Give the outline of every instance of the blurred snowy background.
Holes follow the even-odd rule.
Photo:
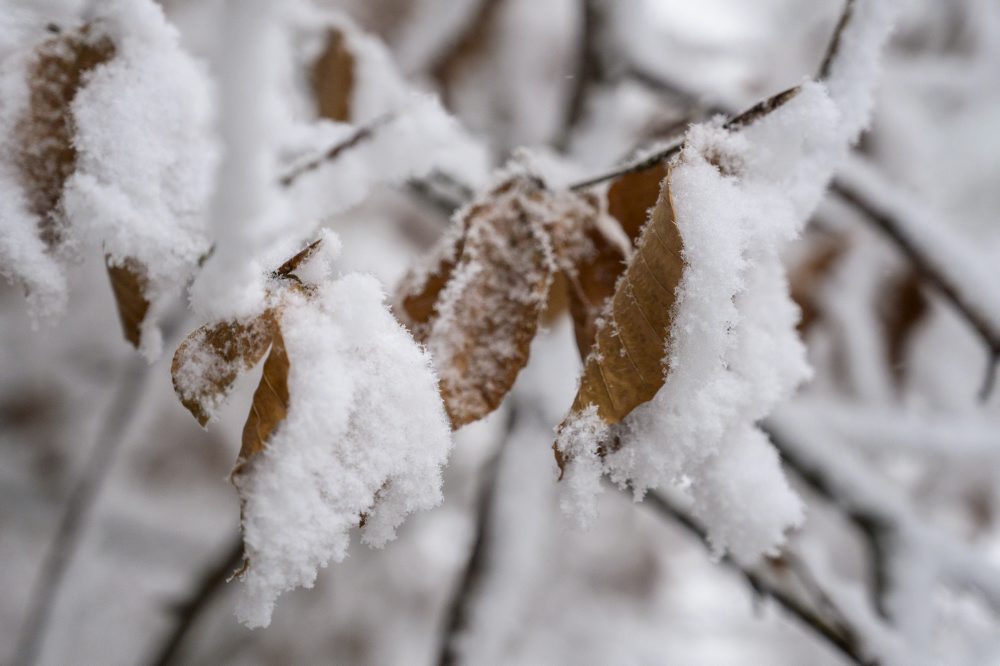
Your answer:
[[[0,284],[0,663],[13,663],[30,609],[38,607],[43,563],[81,479],[94,479],[95,503],[80,517],[79,542],[51,601],[38,661],[45,664],[423,664],[437,661],[453,601],[483,517],[485,552],[454,648],[460,664],[841,664],[846,658],[724,564],[712,562],[704,545],[670,517],[621,493],[605,492],[597,525],[580,532],[558,512],[551,450],[552,432],[573,399],[579,363],[568,316],[549,321],[502,410],[460,431],[445,476],[444,505],[412,517],[383,551],[354,546],[347,560],[322,571],[316,586],[285,595],[269,628],[250,632],[233,619],[233,585],[204,585],[225,571],[238,536],[239,501],[228,480],[256,375],[243,378],[219,422],[203,432],[173,396],[169,375],[170,347],[196,324],[181,308],[164,323],[168,354],[149,367],[124,343],[101,258],[96,253],[72,268],[68,312],[34,331],[19,287]],[[1000,398],[979,399],[990,353],[973,328],[854,207],[831,195],[788,260],[816,378],[770,424],[786,446],[853,487],[831,490],[790,470],[790,479],[808,504],[806,526],[791,536],[792,549],[865,632],[906,644],[928,664],[1000,664]],[[348,0],[330,3],[383,42],[408,83],[437,94],[485,152],[487,162],[456,175],[475,188],[518,147],[527,146],[580,177],[600,172],[644,145],[670,137],[714,109],[740,109],[814,74],[843,5],[839,0]],[[850,170],[920,215],[945,242],[931,244],[988,312],[1000,296],[1000,5],[994,0],[909,1],[884,63],[875,119]],[[417,184],[379,188],[361,203],[323,222],[342,236],[339,270],[372,272],[388,290],[446,226],[447,217]],[[0,59],[39,39],[47,23],[73,24],[89,3],[79,0],[4,0],[0,13]],[[218,42],[230,27],[220,0],[165,0],[161,3],[189,51],[213,67]],[[289,98],[299,100],[303,82],[288,74]],[[308,39],[302,39],[301,63],[316,55]],[[871,525],[873,515],[900,522],[888,528]],[[307,119],[312,110],[290,101],[291,110]]]

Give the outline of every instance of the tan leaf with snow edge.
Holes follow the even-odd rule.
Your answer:
[[[637,242],[638,247],[616,287],[605,319],[597,332],[594,346],[586,359],[579,389],[570,414],[578,414],[593,406],[601,420],[608,425],[618,423],[639,405],[651,399],[663,384],[668,370],[664,361],[672,317],[676,290],[684,271],[681,238],[674,219],[668,173],[655,207]],[[564,462],[557,449],[557,458],[561,468]]]

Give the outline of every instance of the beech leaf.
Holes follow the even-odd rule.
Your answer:
[[[579,413],[593,406],[601,420],[607,424],[618,423],[636,407],[652,398],[665,381],[664,357],[670,328],[676,288],[683,274],[682,241],[673,216],[668,174],[650,218],[638,239],[637,248],[616,287],[604,319],[597,331],[594,345],[586,359],[579,389],[572,407],[572,413]]]
[[[233,472],[234,476],[239,474],[247,463],[265,448],[271,434],[285,418],[288,412],[289,402],[288,374],[290,365],[279,325],[275,318],[272,328],[271,348],[267,359],[264,364],[261,380],[254,394],[249,414],[243,430],[241,449]]]
[[[619,223],[630,239],[635,243],[639,237],[640,233],[648,218],[649,210],[657,203],[662,183],[667,174],[667,166],[661,163],[638,172],[625,174],[615,179],[609,188],[607,193],[608,211]]]
[[[109,256],[106,261],[108,274],[116,303],[124,336],[129,343],[138,349],[141,338],[141,326],[148,312],[150,304],[145,295],[147,281],[145,268],[136,260],[130,259],[120,263],[114,263]]]
[[[587,251],[577,258],[571,271],[564,271],[569,303],[569,310],[573,320],[575,337],[581,358],[585,360],[595,340],[599,321],[609,299],[614,293],[616,281],[625,267],[629,248],[613,235],[606,225],[600,224],[600,218],[595,212],[593,216],[580,222],[579,232],[587,245]]]
[[[270,310],[246,322],[228,321],[202,326],[187,337],[178,348],[173,358],[171,370],[175,392],[182,403],[203,427],[208,423],[213,412],[229,394],[237,377],[257,364],[271,345],[277,330],[276,313]]]
[[[479,419],[495,410],[528,360],[530,345],[549,299],[550,288],[565,253],[556,244],[571,236],[562,229],[572,223],[581,198],[570,193],[556,194],[546,189],[541,181],[526,175],[515,175],[503,182],[456,215],[454,224],[429,257],[427,264],[410,272],[401,283],[396,300],[397,315],[410,329],[416,339],[428,345],[438,369],[442,397],[454,429]]]
[[[16,129],[16,160],[29,209],[39,218],[39,235],[49,247],[59,246],[66,234],[59,212],[65,182],[76,169],[77,153],[73,143],[74,127],[72,104],[88,73],[114,56],[115,48],[109,37],[96,35],[88,23],[72,32],[52,37],[39,45],[28,73],[29,99],[27,113],[18,123]]]

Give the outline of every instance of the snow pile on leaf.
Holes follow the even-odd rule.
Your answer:
[[[779,252],[798,234],[867,119],[877,71],[877,59],[897,2],[862,1],[842,37],[848,61],[834,60],[828,83],[807,83],[777,98],[774,107],[725,124],[717,121],[691,127],[682,150],[663,183],[660,198],[638,240],[637,251],[617,286],[584,373],[573,409],[561,427],[555,449],[565,477],[564,508],[587,524],[594,518],[602,473],[640,496],[651,487],[677,485],[690,491],[695,514],[705,523],[717,554],[727,550],[740,559],[751,560],[781,544],[785,529],[802,521],[802,504],[786,484],[776,453],[755,424],[789,396],[810,373],[795,327],[800,312],[791,300]],[[658,339],[663,341],[655,363],[648,361]]]
[[[180,290],[207,249],[203,214],[212,180],[214,149],[209,133],[210,99],[206,76],[180,48],[176,32],[166,22],[159,7],[151,2],[108,2],[92,22],[54,37],[5,61],[0,81],[4,104],[0,120],[0,136],[4,137],[4,156],[0,161],[0,254],[5,275],[24,284],[36,315],[56,314],[67,297],[60,261],[75,256],[82,247],[97,247],[106,254],[127,337],[151,358],[159,354],[161,342],[155,322],[163,303]]]
[[[318,289],[312,296],[290,295],[280,317],[281,336],[288,359],[287,387],[289,402],[287,416],[273,432],[264,450],[239,466],[233,477],[243,501],[243,530],[248,563],[238,615],[249,627],[268,625],[275,598],[285,590],[312,585],[318,568],[345,558],[350,532],[365,515],[362,540],[378,548],[394,537],[396,528],[408,513],[437,505],[441,499],[441,470],[451,447],[450,431],[437,390],[437,381],[429,357],[387,311],[376,279],[354,273]]]

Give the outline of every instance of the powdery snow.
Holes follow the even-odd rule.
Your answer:
[[[666,381],[653,399],[635,409],[621,424],[608,428],[593,413],[572,414],[556,445],[572,459],[567,474],[563,506],[585,524],[593,520],[601,473],[632,489],[639,499],[648,488],[671,485],[689,486],[694,512],[708,527],[710,540],[717,555],[727,550],[740,560],[751,560],[781,544],[786,529],[802,522],[802,503],[784,481],[777,455],[756,423],[789,397],[811,374],[795,327],[800,313],[790,297],[779,252],[796,238],[869,117],[878,59],[898,4],[894,1],[859,0],[842,40],[843,50],[833,65],[829,84],[805,82],[796,96],[765,117],[738,131],[728,131],[716,121],[692,127],[672,168],[670,185],[686,266],[678,291],[665,357]],[[600,459],[597,454],[600,443],[617,437],[623,445]]]
[[[346,557],[351,529],[358,526],[362,513],[367,516],[361,540],[378,548],[394,537],[395,530],[409,512],[435,507],[441,500],[441,469],[451,448],[451,436],[429,357],[389,313],[376,279],[354,273],[319,289],[311,300],[291,295],[280,322],[290,363],[289,384],[291,408],[265,448],[235,479],[243,499],[244,539],[250,566],[245,576],[237,615],[249,627],[268,626],[275,600],[283,592],[301,586],[312,587],[318,568]]]

